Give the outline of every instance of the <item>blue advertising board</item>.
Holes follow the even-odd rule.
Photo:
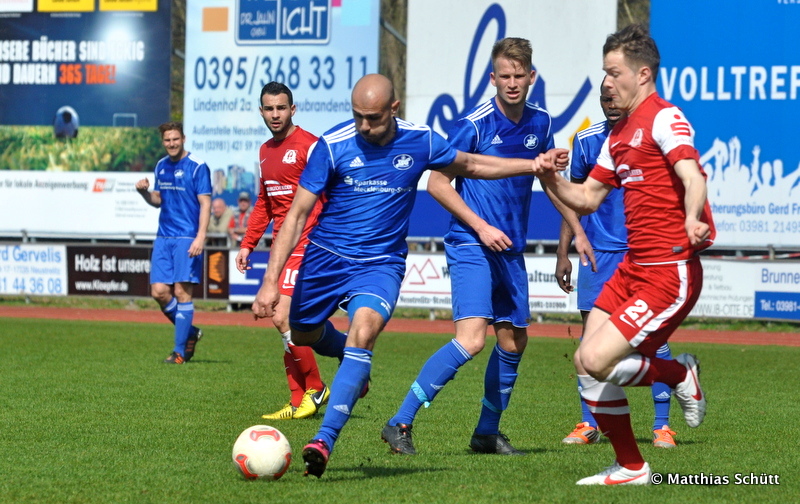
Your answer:
[[[793,0],[737,0],[731,1],[653,0],[651,6],[651,32],[660,49],[661,65],[658,77],[658,88],[660,95],[683,110],[696,131],[695,144],[708,177],[709,197],[718,231],[716,245],[736,247],[795,247],[800,245],[800,154],[794,140],[800,107],[800,53],[797,49],[797,36],[800,25],[800,3]]]
[[[53,125],[57,111],[66,105],[79,117],[81,126],[116,126],[153,127],[169,119],[171,35],[170,28],[170,0],[153,0],[146,2],[148,10],[104,10],[103,6],[120,4],[104,0],[79,2],[90,10],[81,12],[44,12],[45,2],[36,2],[39,9],[26,12],[2,12],[0,23],[0,125]]]
[[[239,44],[327,44],[330,40],[330,33],[332,8],[328,0],[263,0],[265,1],[237,2],[237,24],[236,39]]]

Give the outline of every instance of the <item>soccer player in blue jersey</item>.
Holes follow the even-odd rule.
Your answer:
[[[288,256],[300,237],[306,219],[321,193],[326,193],[328,198],[313,232],[297,279],[290,310],[291,337],[296,344],[310,345],[318,354],[340,358],[342,363],[332,382],[329,404],[318,432],[302,451],[307,475],[322,476],[334,445],[369,377],[374,343],[394,310],[405,271],[408,226],[418,181],[425,170],[440,170],[449,174],[485,178],[498,178],[541,172],[544,167],[567,166],[566,150],[555,149],[531,159],[503,159],[458,151],[427,126],[416,125],[394,117],[399,106],[391,81],[380,74],[369,74],[359,80],[352,90],[352,108],[354,119],[338,125],[324,134],[313,149],[300,181],[293,204],[273,245],[264,279],[252,308],[257,317],[272,316],[279,299],[278,280]],[[335,329],[328,319],[340,307],[346,309],[350,320],[349,331],[344,334]]]
[[[155,184],[151,192],[148,178],[136,182],[136,189],[148,204],[160,209],[158,233],[153,246],[150,277],[151,295],[159,304],[164,314],[175,326],[175,342],[172,354],[163,362],[174,364],[182,364],[192,359],[196,344],[202,336],[202,330],[192,325],[194,312],[193,297],[194,284],[200,284],[203,270],[203,253],[208,225],[210,218],[211,192],[210,171],[206,163],[184,150],[185,136],[181,122],[168,122],[159,126],[163,145],[168,155],[158,161],[155,168]]]
[[[476,180],[457,176],[453,172],[442,171],[430,173],[427,191],[454,215],[444,240],[447,260],[450,273],[455,337],[431,356],[424,365],[399,409],[383,429],[382,437],[395,453],[412,455],[416,453],[412,440],[412,424],[421,406],[427,406],[456,374],[458,369],[484,349],[489,325],[493,325],[497,339],[485,371],[482,407],[470,444],[474,452],[509,455],[525,455],[522,451],[515,449],[499,428],[501,415],[508,405],[517,377],[517,370],[528,340],[527,328],[530,317],[527,275],[523,253],[525,249],[531,196],[535,177],[531,174],[498,180]],[[448,142],[461,151],[493,155],[505,158],[533,158],[554,147],[550,116],[547,111],[526,101],[529,89],[535,78],[530,41],[520,38],[506,38],[496,42],[492,51],[493,70],[488,77],[497,89],[496,96],[477,106],[457,122],[449,133]],[[561,208],[568,215],[577,222],[574,212]],[[450,184],[454,177],[456,181],[455,188]]]
[[[628,249],[627,234],[621,190],[612,190],[597,210],[582,219],[582,223],[586,236],[591,243],[596,263],[596,270],[585,261],[580,261],[577,285],[578,308],[584,322],[603,286],[615,271]],[[605,86],[601,85],[600,103],[606,120],[596,123],[577,133],[574,142],[570,176],[573,182],[584,183],[595,164],[603,143],[611,130],[626,114],[614,106],[609,91]],[[667,384],[657,382],[652,385],[655,414],[653,428],[653,443],[655,447],[668,448],[675,447],[674,433],[669,426],[670,401],[673,391]],[[572,265],[568,257],[568,250],[573,237],[572,227],[565,219],[562,224],[557,253],[556,276],[560,287],[566,292],[572,291],[571,278]],[[597,442],[600,437],[596,421],[585,402],[581,397],[582,420],[569,435],[561,441],[567,444],[591,444]],[[672,359],[672,354],[667,342],[658,349],[656,356],[663,359]]]

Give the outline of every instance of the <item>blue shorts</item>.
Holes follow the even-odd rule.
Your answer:
[[[369,302],[364,304],[375,309],[388,321],[396,305],[405,271],[405,256],[398,254],[365,260],[348,259],[333,253],[310,242],[306,249],[305,255],[297,277],[290,309],[290,327],[299,331],[308,332],[320,326],[340,308],[346,310],[350,300],[357,296],[366,295],[376,297],[375,302]]]
[[[203,270],[203,254],[190,258],[188,251],[194,238],[179,238],[157,237],[154,242],[151,258],[150,284],[160,283],[172,285],[176,283],[185,282],[200,284]]]
[[[445,248],[451,281],[453,316],[454,321],[466,318],[478,317],[489,319],[492,324],[499,322],[509,322],[516,327],[528,327],[530,316],[530,310],[528,296],[528,278],[523,254],[496,253],[483,246],[450,246],[446,244]]]
[[[591,271],[591,263],[587,266],[579,265],[577,284],[577,303],[579,311],[590,311],[593,307],[596,300],[605,284],[615,272],[625,256],[626,251],[612,252],[598,251],[594,251],[597,268],[597,272]]]

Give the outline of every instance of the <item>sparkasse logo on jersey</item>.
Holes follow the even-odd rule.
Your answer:
[[[113,189],[114,185],[114,180],[110,179],[99,178],[95,180],[93,187],[92,192],[109,192]]]

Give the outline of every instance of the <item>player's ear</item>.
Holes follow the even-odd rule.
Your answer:
[[[653,79],[652,69],[648,66],[642,66],[639,70],[638,75],[640,85],[654,80]]]
[[[392,115],[395,116],[399,110],[400,102],[399,100],[395,100],[391,105]]]

